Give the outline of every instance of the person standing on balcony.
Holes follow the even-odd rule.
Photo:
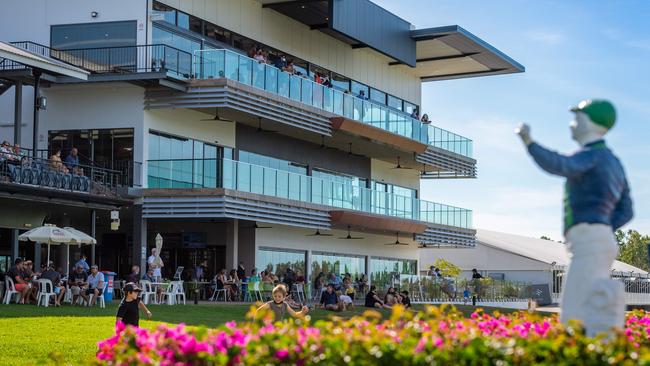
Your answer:
[[[368,100],[368,95],[367,97],[364,90],[360,90],[358,95],[356,96],[359,98],[363,100]]]
[[[615,107],[607,100],[583,100],[569,111],[576,113],[570,125],[572,137],[581,148],[572,155],[563,155],[545,148],[532,140],[529,126],[521,123],[515,131],[525,145],[528,152],[539,166],[548,173],[566,178],[564,200],[564,230],[570,262],[565,279],[561,302],[561,320],[565,325],[571,320],[580,320],[590,338],[601,332],[608,332],[614,327],[623,327],[625,315],[624,287],[621,282],[610,279],[610,268],[618,253],[618,247],[614,232],[633,218],[633,211],[630,190],[622,164],[605,143],[604,137],[617,121]]]
[[[283,71],[287,65],[287,60],[285,56],[283,55],[276,59],[274,66],[279,69]]]
[[[412,113],[411,114],[411,118],[418,119],[418,120],[420,119],[419,114],[419,112],[417,108],[414,108]]]
[[[425,113],[425,114],[422,115],[421,122],[424,124],[431,124],[431,122],[428,116],[429,115]]]

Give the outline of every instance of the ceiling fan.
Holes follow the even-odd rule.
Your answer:
[[[260,116],[257,131],[258,132],[273,133],[277,133],[280,131],[274,130],[269,130],[262,128],[262,119]]]
[[[407,167],[405,167],[401,166],[400,159],[399,155],[397,158],[397,165],[391,169],[400,169],[409,170],[413,170],[413,168]]]
[[[219,109],[217,108],[215,108],[215,115],[213,118],[207,119],[202,119],[199,121],[212,121],[231,122],[229,123],[236,122],[233,120],[224,118],[219,116]]]
[[[316,149],[325,149],[338,150],[334,147],[326,146],[325,143],[325,135],[321,135],[321,143]]]
[[[325,233],[321,233],[319,229],[318,228],[314,234],[309,234],[304,236],[316,236],[321,237],[330,236],[334,236],[331,234]]]
[[[347,231],[348,233],[346,237],[339,237],[339,239],[348,240],[354,240],[365,239],[362,237],[355,237],[351,236],[351,232],[350,231],[351,228],[348,224]]]
[[[385,243],[385,245],[409,245],[408,243],[402,242],[399,241],[399,232],[397,232],[396,235],[396,241],[394,242],[389,243]]]
[[[349,143],[349,147],[348,156],[354,156],[361,157],[365,157],[364,155],[356,154],[352,152],[352,143]]]

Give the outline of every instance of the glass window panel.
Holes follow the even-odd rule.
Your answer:
[[[190,16],[189,29],[191,31],[199,34],[203,34],[202,26],[202,22],[199,18],[192,16]]]
[[[363,91],[366,98],[368,98],[369,92],[369,88],[368,86],[355,81],[352,81],[351,86],[351,93],[355,96],[359,96],[360,92]]]
[[[312,87],[313,83],[307,79],[303,78],[299,78],[301,79],[301,91],[302,95],[301,99],[303,103],[311,105],[312,103],[313,91]]]
[[[258,62],[253,62],[252,67],[253,65],[253,86],[254,86],[261,89],[265,89],[265,71],[266,65],[262,63]]]
[[[188,14],[178,11],[177,12],[177,27],[185,29],[189,29],[190,23],[190,17]]]
[[[278,73],[282,73],[276,68],[269,65],[265,65],[265,90],[275,93],[283,94],[278,92]]]
[[[417,260],[380,258],[372,257],[370,261],[371,276],[371,283],[376,286],[381,291],[385,291],[389,287],[399,285],[399,275],[413,275],[417,274]]]
[[[252,76],[252,66],[253,60],[243,56],[239,56],[239,82],[249,85],[251,84]]]
[[[381,104],[386,104],[386,93],[385,93],[371,87],[370,92],[370,100],[377,102]]]
[[[292,75],[290,77],[290,98],[299,101],[301,100],[301,83],[302,79],[298,76]]]
[[[160,157],[160,136],[156,134],[151,134],[150,132],[149,136],[148,157],[149,160],[158,160]]]
[[[344,92],[346,91],[350,91],[350,79],[338,74],[334,73],[332,73],[332,78],[331,82],[333,87]]]
[[[230,79],[234,80],[238,80],[238,75],[239,57],[237,54],[230,52],[225,52],[225,76]]]
[[[311,281],[313,282],[321,272],[326,276],[333,274],[342,277],[346,274],[350,274],[352,279],[355,281],[361,277],[361,275],[366,274],[365,257],[360,256],[319,252],[313,252],[311,258]]]
[[[51,27],[51,47],[59,50],[97,48],[131,46],[136,46],[136,21],[122,21],[118,22],[109,22],[57,25]],[[96,57],[101,59],[101,55],[97,54]]]
[[[208,38],[216,40],[223,43],[230,44],[231,33],[230,32],[219,27],[211,23],[205,22],[205,34]]]
[[[164,21],[174,25],[176,24],[176,10],[163,4],[158,2],[153,2],[153,9],[152,14],[158,15],[162,17]]]
[[[256,266],[259,272],[266,270],[275,273],[280,279],[282,281],[287,268],[290,268],[298,274],[305,274],[305,251],[295,251],[271,248],[261,248],[257,251],[256,258]]]
[[[388,101],[388,106],[390,107],[401,111],[403,109],[402,100],[399,98],[393,97],[395,96],[388,95],[387,99]]]

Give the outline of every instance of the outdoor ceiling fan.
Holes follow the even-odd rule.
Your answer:
[[[315,233],[311,234],[304,235],[307,236],[316,236],[321,237],[330,236],[334,236],[331,234],[325,233],[321,233],[319,229],[317,229]]]
[[[262,119],[260,116],[258,120],[259,121],[258,125],[257,132],[268,133],[277,133],[280,131],[274,130],[269,130],[262,128]]]
[[[409,245],[408,243],[402,242],[399,241],[399,232],[396,232],[396,241],[394,242],[389,243],[385,243],[385,245]]]
[[[215,115],[213,118],[207,119],[202,119],[199,121],[214,121],[227,122],[231,123],[236,122],[233,120],[224,118],[219,116],[219,108],[215,108]]]
[[[346,237],[340,237],[337,239],[348,240],[354,240],[365,239],[362,237],[355,237],[351,236],[351,228],[348,224],[347,231],[348,232]]]
[[[366,157],[363,155],[357,154],[352,152],[352,143],[349,143],[349,147],[348,156],[353,156],[362,157]]]
[[[316,149],[318,150],[323,149],[338,150],[334,147],[326,146],[325,143],[325,135],[321,135],[321,143]]]
[[[400,169],[409,170],[413,170],[413,168],[407,167],[405,167],[401,166],[400,159],[399,155],[397,158],[397,165],[391,169]]]

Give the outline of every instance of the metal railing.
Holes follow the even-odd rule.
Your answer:
[[[4,152],[0,152],[0,178],[2,182],[27,186],[33,186],[80,193],[115,196],[119,187],[124,185],[124,178],[120,172],[81,164],[72,166],[65,163],[46,159],[36,158]]]
[[[337,182],[227,159],[168,159],[147,161],[147,188],[224,188],[282,198],[364,212],[463,228],[472,228],[472,211],[465,209],[352,185],[351,183]]]
[[[468,157],[472,157],[473,153],[472,141],[464,137],[420,121],[403,112],[330,88],[306,78],[284,72],[274,66],[260,62],[232,51],[221,49],[194,51],[194,77],[201,79],[226,78],[259,88],[272,93],[351,119],[389,131],[432,146]]]
[[[77,49],[68,49],[64,50],[51,48],[34,42],[25,41],[11,43],[16,46],[37,54],[55,59],[91,72],[100,74],[113,73],[121,74],[128,73],[157,72],[163,72],[189,79],[192,75],[192,54],[167,45],[161,44],[112,47],[89,48]]]
[[[464,291],[467,289],[471,297],[475,295],[481,301],[521,301],[530,297],[529,290],[531,283],[489,279],[488,278],[479,280],[471,279],[449,278],[442,278],[433,276],[415,275],[399,275],[399,290],[408,290],[411,298],[415,302],[429,302],[468,301],[464,297]]]

